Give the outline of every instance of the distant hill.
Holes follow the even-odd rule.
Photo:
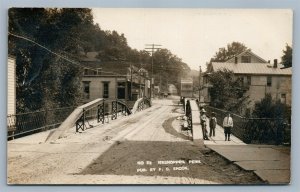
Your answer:
[[[191,69],[190,74],[191,77],[198,77],[199,75],[199,71]]]

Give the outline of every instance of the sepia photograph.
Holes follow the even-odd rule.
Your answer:
[[[236,185],[289,185],[291,181],[291,148],[293,13],[292,9],[229,9],[169,8],[29,8],[11,7],[8,12],[7,101],[7,185]]]

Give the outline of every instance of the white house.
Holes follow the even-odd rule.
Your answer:
[[[252,108],[256,102],[264,98],[266,94],[270,94],[274,100],[279,100],[287,105],[291,105],[291,92],[292,68],[283,68],[283,66],[277,63],[277,59],[275,59],[273,65],[253,53],[251,50],[247,50],[225,62],[212,62],[208,67],[208,73],[224,69],[232,70],[236,78],[240,79],[242,83],[248,87],[248,89],[246,93],[249,97],[250,101],[249,108]]]
[[[12,115],[16,114],[16,71],[15,69],[16,65],[16,61],[14,57],[10,56],[8,56],[7,76],[7,86],[8,84],[7,91],[7,113],[8,115]]]

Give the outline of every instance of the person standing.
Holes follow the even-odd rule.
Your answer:
[[[210,120],[209,125],[210,129],[209,136],[212,137],[212,136],[215,137],[215,129],[217,124],[217,120],[215,116],[215,113],[213,112],[212,111]]]
[[[230,141],[231,128],[233,127],[233,120],[229,112],[226,117],[225,117],[223,121],[223,125],[225,136],[225,141],[228,141],[226,140]]]
[[[202,129],[203,135],[204,140],[209,140],[207,134],[207,128],[206,130],[207,122],[207,118],[205,113],[206,113],[205,109],[203,108],[201,109],[201,113],[200,120]]]

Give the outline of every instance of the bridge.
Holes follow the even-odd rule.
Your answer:
[[[72,109],[60,123],[44,120],[41,115],[31,119],[33,123],[22,124],[19,120],[15,121],[15,125],[22,125],[24,129],[23,133],[28,133],[24,126],[31,126],[37,133],[17,138],[23,132],[16,132],[9,136],[8,147],[8,183],[15,184],[216,184],[283,183],[289,182],[289,155],[287,150],[273,145],[264,146],[260,145],[247,145],[253,141],[261,140],[260,136],[243,137],[250,127],[255,127],[252,120],[237,116],[233,117],[239,127],[233,130],[237,137],[233,136],[230,142],[224,141],[223,130],[218,125],[216,136],[207,141],[203,140],[202,130],[199,118],[199,108],[196,100],[185,99],[183,104],[179,104],[179,97],[171,96],[165,99],[149,100],[145,98],[137,101],[132,109],[127,108],[126,103],[117,100],[109,101],[98,99],[82,106]],[[220,123],[225,111],[213,108],[207,107],[208,112],[215,111]],[[50,125],[58,128],[43,131],[39,131]],[[43,123],[41,129],[36,126],[39,118]],[[42,113],[50,115],[61,114],[47,111]],[[279,171],[283,176],[279,178],[273,175]],[[264,125],[271,121],[264,119]]]

